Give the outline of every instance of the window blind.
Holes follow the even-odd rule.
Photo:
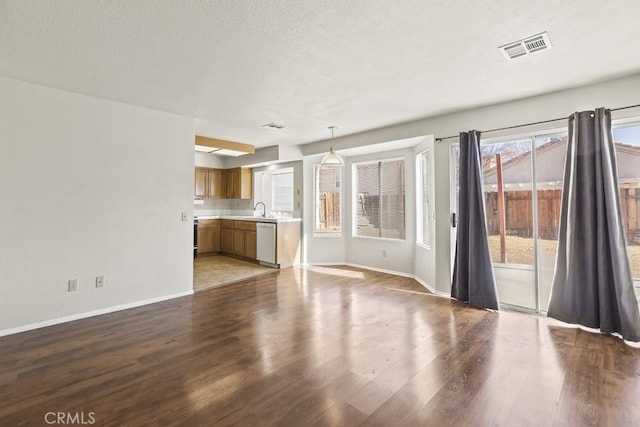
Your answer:
[[[283,172],[281,173],[274,173],[272,176],[272,211],[279,212],[292,212],[294,209],[294,191],[293,172]]]
[[[353,222],[354,226],[353,232],[354,236],[400,239],[405,240],[405,168],[404,159],[389,159],[379,161],[354,163],[353,170],[354,195],[353,206],[354,218]]]

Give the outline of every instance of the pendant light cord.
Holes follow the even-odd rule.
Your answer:
[[[331,131],[331,144],[330,151],[333,152],[334,150],[334,131],[336,127],[334,126],[329,126],[329,128]]]

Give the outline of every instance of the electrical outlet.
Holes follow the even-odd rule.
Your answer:
[[[382,251],[382,255],[383,257],[387,257],[387,253],[386,249],[383,249]]]
[[[97,276],[96,279],[95,286],[96,288],[100,288],[104,286],[104,276]]]
[[[68,292],[73,292],[78,290],[77,279],[72,279],[68,281]]]
[[[186,222],[188,221],[188,217],[186,212],[182,212],[182,222]]]

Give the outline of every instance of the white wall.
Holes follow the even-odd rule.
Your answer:
[[[0,334],[27,328],[34,324],[153,299],[159,299],[190,292],[192,288],[192,269],[193,153],[194,123],[193,119],[6,79],[0,77]],[[78,292],[67,292],[68,279],[78,279]],[[105,275],[105,287],[98,289],[93,286],[97,275]],[[188,214],[186,223],[181,220],[182,211]]]
[[[225,160],[222,156],[201,152],[194,151],[194,165],[198,167],[218,168],[222,169],[226,168],[225,164]]]
[[[570,116],[575,111],[593,109],[599,107],[615,108],[638,104],[638,93],[640,93],[640,74],[631,76],[595,84],[508,102],[475,108],[455,113],[436,116],[376,129],[369,131],[335,138],[335,145],[341,149],[345,149],[432,134],[436,137],[446,137],[473,129],[485,130]],[[329,140],[302,145],[302,151],[305,156],[327,153]],[[491,137],[537,129],[544,129],[566,127],[566,120],[553,123],[517,129],[499,133],[492,133]],[[616,112],[614,117],[630,117],[640,115],[640,109]]]

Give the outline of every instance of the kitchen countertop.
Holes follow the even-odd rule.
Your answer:
[[[251,216],[242,216],[220,215],[201,215],[197,216],[197,220],[210,219],[237,220],[249,221],[269,223],[274,223],[297,222],[301,222],[301,218],[267,218]]]

